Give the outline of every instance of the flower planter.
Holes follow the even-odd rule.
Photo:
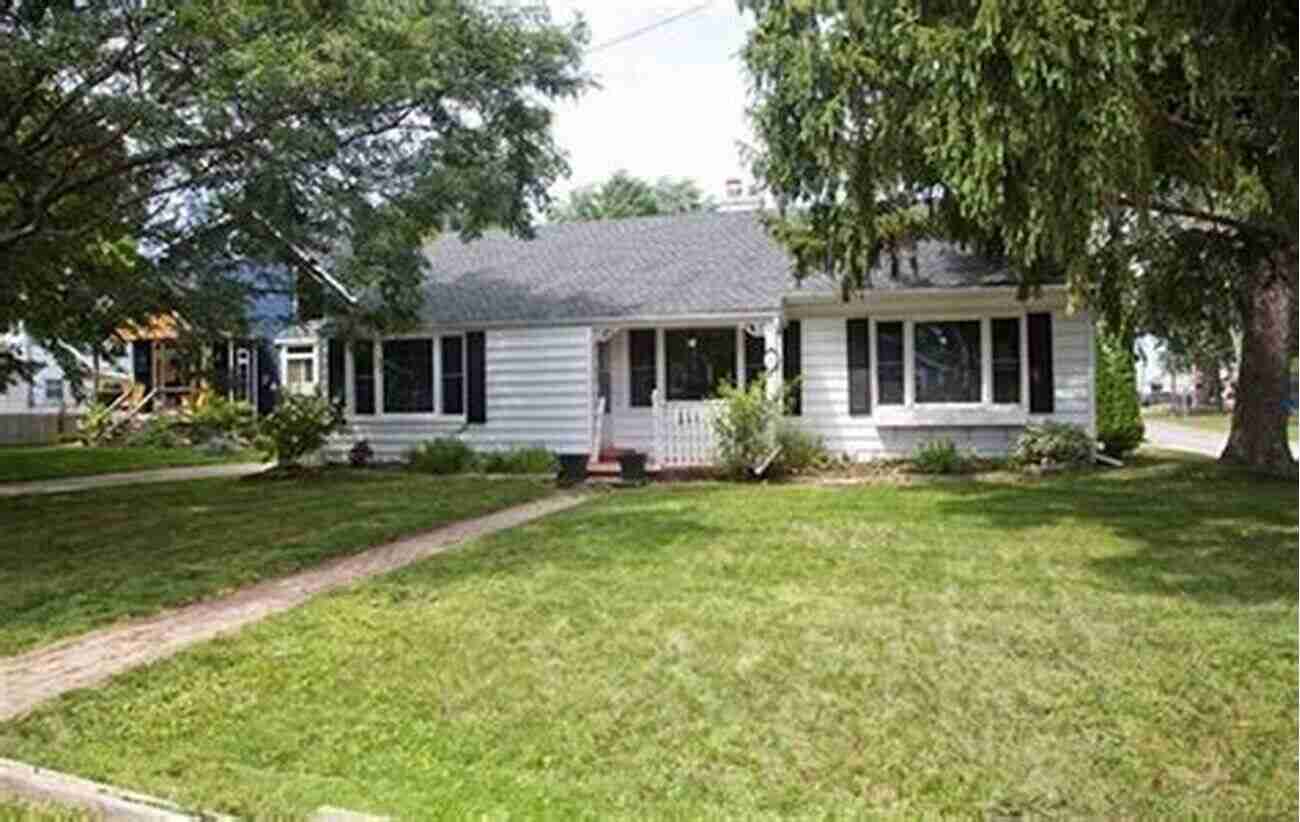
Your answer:
[[[583,453],[579,454],[558,454],[559,468],[557,476],[557,483],[566,486],[580,484],[586,481],[588,473],[589,454]]]
[[[647,454],[638,452],[627,452],[619,455],[620,475],[623,482],[642,483],[647,480],[646,468]]]

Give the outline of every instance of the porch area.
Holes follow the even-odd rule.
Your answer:
[[[716,465],[717,446],[713,423],[722,406],[715,393],[723,382],[743,386],[755,379],[765,378],[769,393],[781,392],[783,333],[779,316],[753,317],[653,326],[600,327],[593,329],[591,362],[593,394],[589,472],[597,476],[618,475],[620,455],[631,452],[646,453],[648,473]]]

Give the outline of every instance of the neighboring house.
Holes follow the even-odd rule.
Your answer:
[[[18,357],[38,367],[30,379],[19,379],[0,391],[0,443],[35,443],[52,441],[62,434],[74,431],[76,418],[93,398],[95,390],[93,378],[85,378],[80,386],[73,385],[75,377],[66,373],[51,352],[42,346],[20,326],[0,336],[0,345],[15,351]],[[98,366],[100,392],[120,391],[129,381],[129,376],[113,363],[101,362]],[[89,375],[95,372],[96,364],[86,355],[68,347],[67,352],[76,358]]]
[[[288,324],[294,312],[293,298],[288,294],[264,293],[249,301],[247,309],[250,326],[248,337],[218,339],[204,345],[200,363],[185,363],[179,340],[178,321],[173,317],[157,317],[144,328],[124,328],[117,335],[129,345],[128,369],[141,399],[147,398],[142,410],[148,412],[178,410],[185,400],[200,390],[211,388],[230,398],[251,403],[258,414],[266,414],[273,410],[280,391],[280,371],[272,341]]]
[[[1020,303],[1011,273],[949,245],[927,242],[917,248],[917,271],[901,259],[898,280],[883,270],[873,273],[871,288],[847,302],[825,277],[794,284],[790,259],[753,212],[727,212],[540,226],[530,242],[495,233],[467,244],[449,235],[430,245],[423,326],[402,336],[373,340],[323,340],[305,328],[278,341],[288,383],[311,373],[312,386],[346,405],[349,430],[335,441],[333,457],[354,440],[367,439],[381,458],[397,459],[408,447],[437,436],[457,436],[485,449],[537,443],[558,452],[604,454],[627,448],[645,452],[661,467],[708,461],[712,440],[709,399],[719,381],[743,382],[767,373],[771,390],[796,379],[791,422],[822,436],[829,450],[858,460],[909,455],[922,442],[943,436],[982,454],[1004,454],[1024,424],[1049,418],[1094,429],[1093,324],[1088,314],[1068,312],[1064,286],[1045,285],[1039,298]]]

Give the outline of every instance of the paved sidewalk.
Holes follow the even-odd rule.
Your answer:
[[[236,477],[255,473],[270,467],[270,463],[233,463],[226,464],[172,468],[105,474],[40,481],[0,484],[0,497],[60,493],[115,486],[225,477]]]
[[[63,642],[0,661],[0,722],[23,714],[40,703],[71,690],[92,686],[122,671],[168,657],[184,648],[300,605],[311,597],[409,564],[447,550],[467,540],[506,529],[579,505],[589,497],[583,492],[557,495],[437,529],[371,549],[363,553],[330,561],[308,571],[244,588],[229,596],[175,609],[141,621],[102,629]]]

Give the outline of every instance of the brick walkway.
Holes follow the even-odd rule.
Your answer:
[[[11,496],[60,493],[106,487],[224,477],[236,477],[254,473],[266,469],[270,464],[254,463],[235,463],[215,465],[184,467],[104,474],[60,479],[0,484],[0,497]]]
[[[173,655],[184,648],[300,605],[314,595],[398,568],[446,550],[466,540],[500,531],[580,504],[588,497],[580,491],[553,496],[380,546],[357,555],[333,560],[308,571],[250,586],[224,598],[201,602],[142,620],[103,629],[14,657],[0,660],[0,721],[20,716],[42,702],[71,690],[93,686],[120,672]]]

